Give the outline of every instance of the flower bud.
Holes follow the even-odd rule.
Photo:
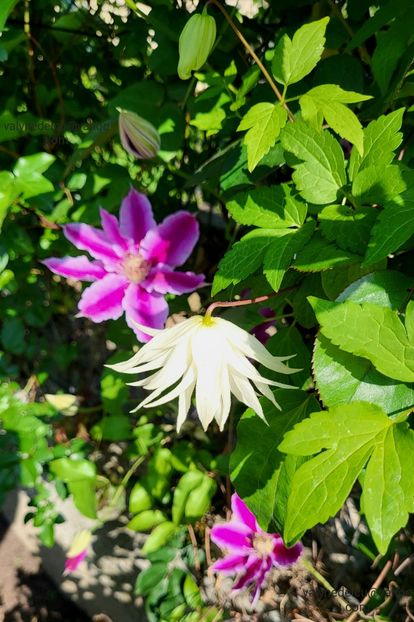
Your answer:
[[[197,70],[203,66],[207,59],[215,42],[216,34],[216,24],[214,18],[204,10],[202,14],[193,14],[187,22],[182,31],[179,40],[179,53],[178,74],[180,78],[184,80],[190,78],[192,70]]]
[[[119,131],[121,142],[125,150],[134,156],[141,159],[149,159],[156,156],[160,148],[160,137],[154,126],[149,122],[135,113],[122,109],[118,109],[119,113]]]

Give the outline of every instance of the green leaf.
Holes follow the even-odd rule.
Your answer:
[[[186,506],[190,493],[201,485],[203,481],[203,472],[196,470],[192,471],[189,471],[182,476],[179,481],[174,492],[172,511],[172,517],[175,524],[179,524],[184,516]]]
[[[135,594],[145,595],[149,594],[153,589],[165,579],[167,572],[167,565],[164,563],[153,563],[150,567],[143,570],[139,573],[136,581],[135,588]]]
[[[128,416],[120,414],[105,416],[91,428],[91,434],[94,440],[101,441],[101,440],[118,441],[126,440],[132,437],[130,418]]]
[[[408,514],[414,512],[414,480],[412,476],[412,458],[414,450],[414,431],[410,430],[407,424],[394,425],[387,431],[381,444],[377,444],[369,461],[364,478],[361,506],[365,514],[375,543],[381,553],[385,553],[392,537],[400,528],[406,525],[408,518]]]
[[[17,176],[27,177],[32,173],[37,173],[42,174],[52,165],[56,158],[51,154],[43,152],[19,158],[12,172]]]
[[[215,481],[206,474],[203,474],[203,479],[199,485],[191,490],[186,501],[184,513],[186,521],[193,522],[203,517],[210,507],[212,499],[217,489],[217,485]]]
[[[414,510],[414,483],[411,476],[411,456],[414,449],[414,434],[405,423],[395,423],[377,406],[364,402],[338,406],[327,412],[313,414],[310,418],[298,424],[293,431],[288,432],[278,449],[297,456],[317,455],[300,466],[293,476],[292,491],[289,497],[284,535],[287,544],[293,543],[306,530],[319,522],[323,523],[340,509],[362,469],[368,461],[368,465],[363,482],[363,506],[373,538],[380,552],[385,553],[391,538],[407,521],[409,512]]]
[[[319,335],[315,342],[312,363],[312,368],[316,387],[321,400],[326,407],[330,407],[357,401],[368,401],[378,405],[386,412],[390,414],[403,411],[411,407],[414,402],[414,386],[404,384],[386,377],[375,369],[369,360],[348,353],[335,346],[324,335]]]
[[[299,81],[311,72],[317,64],[323,52],[325,41],[325,33],[329,18],[325,17],[323,19],[306,24],[297,30],[291,40],[286,34],[282,37],[276,47],[272,62],[272,71],[274,76],[277,81],[285,85],[293,84]]]
[[[139,482],[137,482],[131,491],[129,499],[129,513],[136,514],[145,510],[148,510],[152,508],[152,500],[151,496],[143,485]]]
[[[184,581],[183,588],[183,594],[186,602],[191,609],[197,609],[204,605],[200,594],[200,590],[197,584],[191,574],[187,574]]]
[[[412,284],[411,278],[399,272],[390,270],[384,270],[368,274],[348,286],[338,298],[338,302],[347,300],[359,303],[367,302],[392,309],[399,309],[403,304],[407,297],[407,293]]]
[[[413,33],[412,25],[414,20],[414,7],[407,2],[406,11],[399,15],[386,31],[377,33],[377,43],[372,58],[372,62],[371,66],[374,77],[380,89],[382,95],[386,95],[394,72],[402,56],[409,44]]]
[[[234,220],[239,223],[245,225],[252,225],[265,228],[286,228],[294,226],[298,227],[302,225],[306,217],[307,209],[306,203],[297,195],[292,194],[291,187],[287,184],[281,184],[276,186],[262,187],[258,187],[235,195],[231,200],[226,203],[227,208]]]
[[[378,371],[391,378],[405,382],[414,382],[414,344],[410,343],[405,329],[396,311],[369,303],[358,304],[350,301],[338,304],[310,297],[309,300],[314,310],[321,328],[321,332],[334,344],[349,353],[369,359]]]
[[[25,348],[25,330],[24,325],[21,319],[17,317],[5,317],[2,324],[1,333],[1,342],[4,349],[14,354],[22,354]]]
[[[124,406],[128,398],[128,389],[123,378],[109,369],[105,368],[102,375],[100,384],[101,388],[101,395],[104,411],[111,415],[118,415],[122,414]],[[106,362],[109,364],[118,362],[122,356],[117,355],[117,356],[112,357]]]
[[[288,229],[285,234],[274,238],[266,251],[264,258],[263,270],[267,280],[272,287],[274,291],[278,291],[282,282],[286,270],[291,266],[294,256],[298,253],[299,249],[305,245],[312,235],[314,228],[314,223],[310,221],[299,229]]]
[[[352,181],[355,177],[357,172],[371,166],[385,167],[391,163],[394,157],[394,152],[401,143],[403,136],[400,131],[404,111],[404,107],[371,121],[363,131],[363,155],[361,156],[357,150],[353,149],[351,153],[349,164],[349,176]]]
[[[352,111],[347,108],[345,104],[352,103],[356,103],[370,99],[372,96],[367,96],[351,91],[346,91],[335,84],[324,84],[313,88],[302,96],[299,101],[301,107],[303,119],[314,125],[317,130],[321,127],[323,118],[325,118],[330,127],[343,138],[348,140],[355,145],[357,149],[362,155],[363,149],[363,130],[358,118]]]
[[[301,371],[295,373],[290,376],[284,376],[285,382],[287,381],[300,388],[305,388],[310,375],[310,353],[308,348],[305,344],[299,331],[293,324],[288,327],[278,327],[276,333],[270,338],[266,344],[267,351],[276,356],[287,356],[295,354],[295,358],[291,360],[294,367],[302,367]],[[268,369],[262,370],[269,379],[280,380],[280,376]]]
[[[252,172],[261,159],[267,154],[270,149],[275,143],[279,135],[281,130],[285,125],[287,121],[287,111],[279,104],[274,104],[263,102],[255,105],[249,109],[242,119],[237,129],[239,131],[248,130],[245,136],[244,141],[247,147],[248,163],[248,170]]]
[[[264,399],[261,400],[268,426],[250,409],[245,412],[237,427],[237,443],[230,459],[230,476],[235,489],[254,513],[263,529],[270,531],[282,531],[285,514],[285,495],[283,491],[288,488],[289,470],[284,467],[285,456],[277,449],[285,433],[311,413],[319,410],[318,403],[314,397],[299,390],[277,390],[274,395],[283,410],[277,411],[269,401]]]
[[[78,510],[85,516],[92,519],[96,518],[96,487],[95,480],[89,479],[84,480],[68,481],[67,483],[69,491],[73,498],[74,503]]]
[[[7,214],[9,208],[15,198],[17,198],[19,192],[15,185],[15,179],[12,173],[3,170],[0,174],[0,232],[4,220]]]
[[[414,343],[414,301],[410,300],[406,307],[405,316],[405,325],[408,336],[410,341]]]
[[[0,8],[0,33],[2,32],[5,26],[7,18],[13,9],[17,2],[17,0],[2,0],[2,2]]]
[[[368,268],[361,268],[360,264],[351,264],[344,266],[340,266],[334,269],[322,272],[321,274],[321,278],[323,289],[326,295],[331,300],[336,300],[341,293],[350,285],[365,275],[372,273],[373,269],[378,270],[384,270],[386,267],[386,262],[384,261],[376,264],[372,267]]]
[[[51,165],[55,161],[55,157],[50,154],[42,152],[25,157],[19,158],[13,170],[15,177],[15,185],[17,192],[22,194],[24,199],[31,198],[35,196],[54,191],[54,186],[50,180],[42,175]]]
[[[177,528],[175,524],[171,522],[165,521],[154,528],[154,529],[150,535],[147,539],[142,549],[143,554],[148,554],[153,552],[159,549],[169,542],[172,536],[175,532]]]
[[[94,464],[87,460],[79,459],[61,458],[51,462],[49,466],[52,472],[60,479],[66,483],[87,480],[94,480],[96,475],[96,468]]]
[[[142,532],[148,531],[168,520],[165,514],[159,510],[153,510],[149,509],[141,512],[132,518],[126,526],[133,531]]]
[[[289,297],[293,310],[295,320],[302,326],[306,328],[314,328],[317,324],[316,317],[311,306],[308,301],[308,296],[311,295],[324,296],[325,293],[322,286],[321,273],[310,273],[305,275],[295,293]]]
[[[359,204],[382,204],[394,200],[398,200],[398,195],[408,188],[403,178],[401,168],[397,165],[389,165],[381,168],[377,165],[373,165],[359,171],[356,175],[352,184],[352,194]]]
[[[285,272],[298,248],[308,240],[312,234],[314,227],[313,222],[309,222],[299,229],[256,229],[247,234],[238,242],[226,254],[219,264],[218,269],[213,281],[212,292],[213,296],[230,285],[238,283],[260,268],[264,263],[264,272],[268,281],[276,291],[279,287]]]
[[[273,235],[277,235],[277,230],[261,229],[257,229],[247,234],[229,250],[220,262],[212,286],[212,296],[216,295],[218,292],[232,284],[236,284],[258,270],[262,264],[265,250],[272,240]]]
[[[333,202],[337,199],[338,191],[346,184],[345,165],[343,152],[339,144],[328,131],[317,132],[300,120],[286,125],[281,134],[281,142],[285,150],[294,154],[302,162],[293,164],[294,169],[293,178],[299,191],[305,200],[318,204],[325,204]]]
[[[363,207],[355,210],[345,205],[330,205],[323,208],[318,216],[320,227],[320,231],[325,238],[335,243],[341,248],[357,254],[367,246],[371,230],[378,215],[375,209],[367,207]]]
[[[312,366],[315,381],[321,400],[328,407],[353,401],[367,401],[378,404],[388,414],[404,411],[414,403],[414,387],[388,378],[377,371],[369,360],[355,356],[341,350],[322,335],[318,335],[315,344]],[[411,279],[398,272],[388,270],[374,273],[365,276],[354,282],[342,292],[338,300],[352,300],[359,303],[370,302],[384,307],[397,309],[402,306],[407,295],[407,290],[411,285]],[[409,316],[409,310],[407,306],[406,323]]]
[[[414,187],[411,187],[400,195],[384,205],[384,209],[380,213],[376,222],[373,228],[366,255],[364,265],[369,265],[376,262],[391,253],[397,250],[414,234]]]
[[[343,265],[359,263],[363,259],[359,256],[343,249],[325,240],[317,231],[310,241],[299,250],[292,266],[297,270],[305,272],[315,272],[332,269],[332,268]]]

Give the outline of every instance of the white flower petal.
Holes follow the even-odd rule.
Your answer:
[[[247,378],[255,382],[262,382],[269,385],[276,386],[280,386],[280,383],[263,377],[250,362],[247,358],[241,356],[239,352],[233,350],[227,347],[227,360],[230,367],[239,375]]]
[[[152,371],[163,366],[168,356],[168,352],[146,363],[136,366],[129,367],[125,367],[125,365],[128,361],[122,364],[118,364],[109,366],[116,371],[119,371],[123,373],[132,374],[143,373],[148,371]],[[124,367],[121,366],[124,365]]]
[[[263,344],[254,336],[228,321],[220,318],[220,322],[226,322],[222,326],[227,336],[227,338],[232,344],[236,348],[243,354],[248,357],[257,361],[263,365],[276,372],[286,374],[290,374],[301,370],[289,368],[280,361],[292,359],[295,355],[280,357],[276,357],[270,354]]]
[[[179,395],[178,411],[177,424],[177,432],[180,432],[182,426],[186,418],[191,406],[191,397],[195,387],[195,380]]]
[[[192,356],[196,374],[196,406],[199,417],[205,431],[219,409],[220,411],[221,401],[221,372],[223,363],[223,359],[220,352],[222,343],[221,335],[214,330],[214,325],[201,327],[193,336],[191,345],[192,349]]]
[[[219,412],[216,417],[217,422],[219,426],[220,431],[222,431],[227,420],[230,412],[231,404],[231,390],[228,369],[227,367],[223,366],[221,379],[222,383],[221,395],[222,401],[221,408]]]
[[[247,379],[237,374],[234,374],[230,376],[230,385],[232,392],[238,400],[254,410],[259,417],[266,421],[262,407],[252,386]]]
[[[158,406],[168,402],[174,399],[180,395],[182,391],[185,391],[194,381],[195,376],[193,368],[189,368],[179,384],[173,389],[159,399],[154,401],[148,401],[148,398],[142,402],[141,401],[140,407],[145,406],[146,408],[150,408]],[[155,390],[150,397],[154,397],[156,392]]]
[[[189,344],[187,339],[183,339],[177,346],[177,348],[173,351],[162,369],[155,375],[151,377],[146,385],[144,385],[146,390],[152,390],[161,385],[167,387],[176,383],[184,374],[190,362],[189,355]]]
[[[276,400],[273,393],[270,389],[269,386],[263,383],[259,382],[254,383],[257,389],[268,399],[280,410],[282,409]]]

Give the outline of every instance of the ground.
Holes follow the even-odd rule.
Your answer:
[[[79,610],[59,592],[57,588],[42,570],[39,559],[24,548],[4,520],[0,518],[0,622],[88,622],[89,618]],[[105,617],[100,620],[96,619],[95,622],[104,622],[110,619]]]

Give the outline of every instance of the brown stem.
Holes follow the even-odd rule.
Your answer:
[[[245,299],[236,301],[230,301],[224,302],[218,301],[210,304],[206,311],[205,316],[211,316],[214,309],[222,307],[235,307],[264,302],[271,298],[278,296],[288,291],[294,290],[298,286],[291,286],[270,294],[257,297],[249,299]]]
[[[227,12],[221,4],[216,0],[208,0],[207,4],[214,4],[222,13],[224,17],[236,35],[237,36],[260,69],[266,80],[280,102],[287,112],[290,120],[293,122],[294,118],[281,93],[264,65],[251,46],[236,26]]]
[[[194,567],[197,573],[199,573],[201,569],[201,565],[200,561],[197,541],[193,526],[190,524],[188,524],[187,527],[191,542],[193,548],[194,560]]]
[[[384,567],[361,602],[359,608],[363,608],[369,601],[371,597],[372,592],[376,590],[380,587],[387,575],[392,566],[392,561],[388,560]],[[355,611],[347,618],[346,622],[353,622],[358,619],[359,612]]]

